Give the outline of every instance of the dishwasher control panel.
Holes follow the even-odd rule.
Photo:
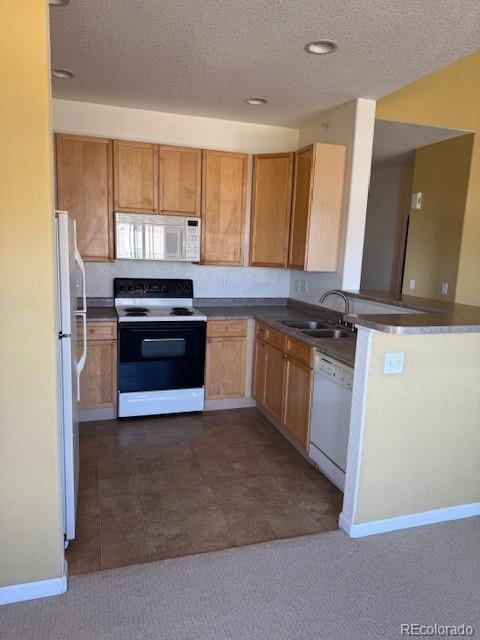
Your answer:
[[[317,372],[321,373],[327,377],[336,381],[346,387],[352,390],[353,382],[353,370],[349,367],[338,362],[325,357],[323,354],[320,354],[316,363],[315,368]]]

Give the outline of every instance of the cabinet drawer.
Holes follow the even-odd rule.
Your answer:
[[[117,328],[116,323],[112,322],[87,322],[87,338],[89,341],[94,340],[115,340],[117,336]]]
[[[292,338],[288,338],[287,343],[287,353],[296,359],[310,367],[312,366],[313,349],[306,344],[302,342],[296,340]]]
[[[281,351],[285,351],[286,346],[286,342],[287,336],[269,327],[267,335],[267,342]]]
[[[241,337],[246,336],[246,320],[238,320],[234,321],[207,321],[207,337],[225,337],[229,336],[236,337]]]
[[[268,330],[267,326],[259,322],[256,322],[256,337],[260,339],[265,341],[267,340]]]

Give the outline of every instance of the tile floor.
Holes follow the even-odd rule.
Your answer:
[[[343,496],[323,475],[313,469],[304,459],[255,408],[237,410],[81,424],[80,452],[81,456],[77,537],[67,551],[70,575],[260,542],[336,529]]]

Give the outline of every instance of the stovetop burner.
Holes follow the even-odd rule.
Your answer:
[[[149,312],[145,311],[140,311],[134,310],[136,311],[126,311],[125,315],[128,316],[147,316]]]
[[[129,313],[130,312],[136,313],[139,312],[145,313],[149,311],[149,309],[148,308],[140,307],[130,307],[125,309],[125,312]]]
[[[171,309],[170,315],[175,316],[186,316],[193,315],[193,311],[185,307],[175,307]]]

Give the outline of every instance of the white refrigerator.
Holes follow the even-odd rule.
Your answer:
[[[61,430],[62,481],[63,499],[63,524],[66,543],[75,537],[75,531],[79,468],[78,402],[80,398],[80,375],[86,361],[86,302],[84,266],[76,245],[76,229],[75,222],[65,211],[55,211],[57,271],[57,315],[59,386],[59,403]]]

